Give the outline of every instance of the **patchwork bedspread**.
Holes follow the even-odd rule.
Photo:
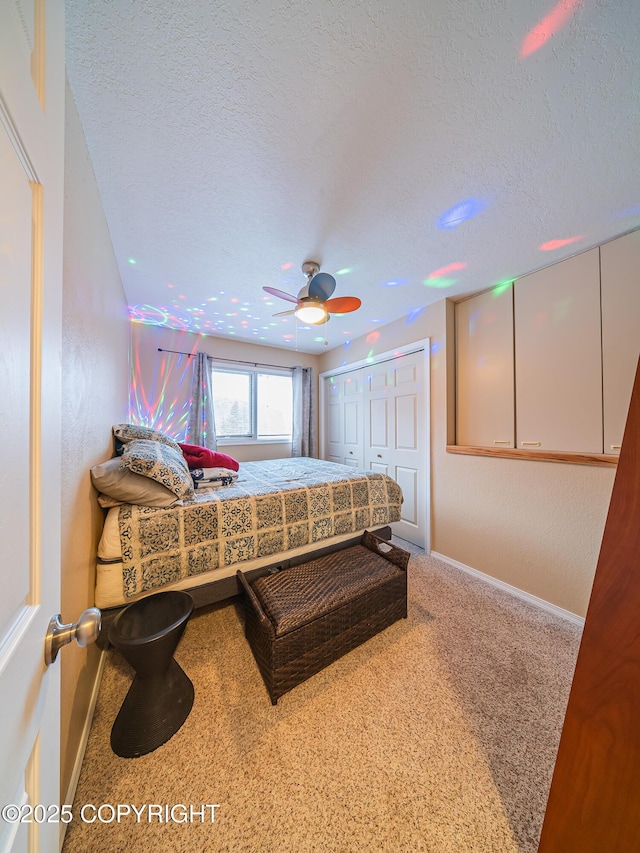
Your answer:
[[[218,568],[312,544],[333,537],[400,520],[402,494],[398,485],[388,476],[306,457],[242,463],[238,478],[233,485],[213,490],[196,490],[193,499],[171,508],[155,508],[126,504],[119,508],[119,524],[122,552],[124,596],[128,598],[175,581]]]

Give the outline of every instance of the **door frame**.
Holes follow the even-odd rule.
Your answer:
[[[324,453],[326,432],[325,421],[326,396],[325,391],[325,379],[330,376],[341,375],[408,355],[423,352],[424,397],[422,401],[423,409],[423,428],[419,437],[425,450],[424,457],[424,474],[426,481],[424,515],[423,519],[425,526],[425,553],[430,555],[431,547],[431,462],[430,393],[430,338],[424,338],[399,347],[322,372],[319,376],[319,445],[321,453]]]

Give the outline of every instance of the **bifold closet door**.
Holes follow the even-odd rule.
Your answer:
[[[395,534],[422,547],[426,547],[426,516],[427,484],[424,461],[429,450],[424,446],[425,422],[424,352],[420,351],[395,358],[365,369],[364,382],[364,456],[365,468],[387,474],[399,484],[403,492],[402,518],[392,525]]]

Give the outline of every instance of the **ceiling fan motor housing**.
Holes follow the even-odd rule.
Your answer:
[[[303,273],[310,279],[312,277],[320,271],[320,264],[317,262],[308,260],[303,263],[301,268]]]

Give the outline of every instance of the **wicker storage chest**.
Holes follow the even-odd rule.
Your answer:
[[[245,633],[267,688],[272,704],[276,704],[279,697],[329,664],[407,614],[407,569],[409,553],[365,531],[360,544],[258,579],[251,584],[240,569],[236,574],[245,595]]]

